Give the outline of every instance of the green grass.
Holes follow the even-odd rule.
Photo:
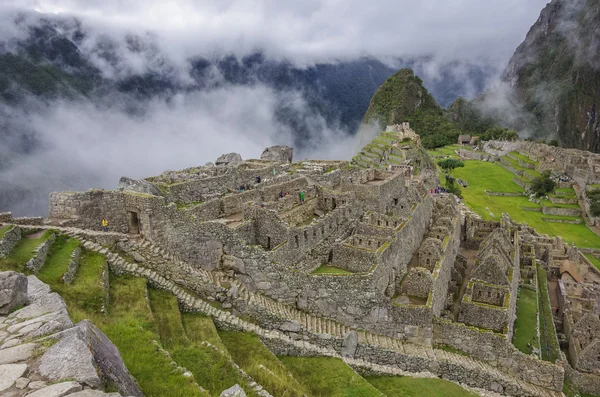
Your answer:
[[[196,343],[207,342],[216,346],[222,350],[226,350],[225,346],[222,342],[212,319],[212,318],[200,314],[192,313],[182,313],[182,320],[185,332],[189,340]]]
[[[250,387],[248,383],[232,365],[227,352],[220,351],[197,340],[191,341],[184,331],[176,297],[167,291],[154,289],[149,289],[149,297],[152,310],[161,342],[169,352],[171,356],[180,366],[184,367],[192,373],[196,382],[213,396],[219,396],[222,391],[238,383],[250,397],[256,395]]]
[[[540,322],[540,344],[542,356],[542,359],[546,361],[555,362],[559,356],[559,347],[556,337],[556,333],[553,321],[551,305],[549,299],[546,272],[541,266],[537,265],[538,279],[538,295]]]
[[[378,376],[376,377],[367,377],[366,380],[373,386],[383,393],[388,397],[469,397],[467,396],[476,397],[477,395],[468,391],[456,384],[442,379],[432,378],[417,378],[393,376]]]
[[[349,275],[356,274],[347,270],[327,265],[324,264],[312,272],[313,275]]]
[[[530,354],[532,350],[531,346],[539,347],[537,339],[537,316],[538,310],[537,306],[536,291],[531,290],[524,288],[520,288],[518,294],[516,317],[514,328],[513,343],[519,350],[526,354]]]
[[[529,164],[537,166],[538,164],[539,166],[539,162],[532,160],[528,157],[519,153],[520,152],[510,152],[510,154],[519,159]]]
[[[194,207],[203,203],[202,201],[194,201],[189,203],[177,202],[175,203],[178,210],[182,210]]]
[[[555,188],[555,193],[559,194],[563,193],[562,194],[572,195],[571,194],[575,195],[575,190],[572,188]]]
[[[52,233],[51,231],[46,231],[38,238],[27,238],[25,235],[15,246],[8,257],[4,259],[0,259],[0,270],[12,270],[29,274],[31,273],[25,269],[26,262],[33,257],[34,251],[40,244],[48,239]]]
[[[599,271],[600,269],[600,259],[596,258],[594,255],[590,254],[585,254],[585,256]]]
[[[207,394],[198,389],[193,379],[185,377],[171,366],[171,360],[159,351],[153,341],[159,339],[153,320],[153,316],[146,302],[146,279],[129,276],[122,276],[118,277],[111,275],[110,284],[110,294],[111,298],[110,315],[99,323],[101,329],[119,349],[124,361],[132,375],[135,377],[146,396],[175,397],[184,397],[207,396]]]
[[[281,356],[279,358],[296,379],[305,387],[310,397],[380,397],[381,393],[355,372],[340,359],[325,357],[297,357]]]
[[[576,209],[580,209],[580,206],[577,204],[567,204],[553,203],[548,200],[544,199],[542,201],[541,199],[541,204],[546,207],[561,208],[567,208],[571,209],[572,208]]]
[[[565,241],[574,243],[580,247],[600,247],[600,237],[595,234],[583,224],[569,224],[546,222],[541,218],[570,219],[581,219],[576,217],[551,216],[536,212],[522,210],[521,207],[538,207],[537,204],[529,202],[526,196],[508,197],[486,195],[485,191],[518,193],[524,190],[512,181],[514,174],[497,164],[473,160],[464,161],[465,167],[454,169],[453,176],[467,181],[470,187],[462,189],[462,195],[467,206],[487,220],[499,220],[503,212],[509,214],[515,222],[525,223],[535,228],[538,233],[554,236],[561,236]],[[489,211],[493,213],[493,218]]]
[[[2,238],[7,231],[12,228],[12,225],[7,225],[1,228],[0,229],[0,238]]]
[[[301,397],[307,393],[303,386],[291,375],[285,367],[260,340],[256,335],[247,333],[235,332],[220,332],[220,336],[227,349],[236,363],[248,374],[271,394],[280,397]]]
[[[508,162],[509,162],[510,166],[518,170],[526,172],[526,173],[529,174],[524,177],[530,180],[533,178],[541,176],[541,174],[537,170],[524,167],[520,166],[518,162],[507,156],[504,156],[503,159],[504,159]]]
[[[40,280],[49,284],[62,283],[62,276],[66,273],[71,255],[73,252],[80,244],[78,240],[63,235],[59,235],[56,239],[48,255],[46,262],[37,275]]]

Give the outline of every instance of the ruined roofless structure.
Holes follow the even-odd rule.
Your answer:
[[[508,220],[490,222],[463,215],[454,195],[428,193],[436,182],[428,177],[434,167],[409,125],[386,129],[381,138],[393,142],[390,151],[415,164],[414,175],[392,164],[374,167],[339,161],[291,161],[291,149],[283,147],[268,148],[260,160],[244,160],[234,153],[219,157],[217,164],[172,171],[137,181],[125,178],[116,190],[51,193],[49,219],[15,218],[0,213],[0,223],[16,224],[0,242],[0,257],[20,238],[22,231],[47,228],[84,240],[83,247],[104,254],[112,272],[139,275],[176,294],[183,309],[202,312],[213,317],[220,328],[255,332],[275,354],[340,356],[356,368],[378,368],[385,373],[426,372],[475,387],[516,396],[560,396],[564,378],[564,368],[521,353],[511,344],[520,261],[520,227]],[[480,251],[471,274],[465,273],[469,261],[460,255],[461,245]],[[110,232],[102,232],[101,219],[108,219]],[[439,346],[462,350],[464,354],[453,353]],[[30,269],[35,272],[39,263],[33,260]]]

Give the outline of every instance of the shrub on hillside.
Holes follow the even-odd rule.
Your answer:
[[[588,197],[590,201],[590,211],[592,216],[596,217],[600,217],[600,190],[596,189],[588,193]]]
[[[499,140],[514,141],[520,138],[517,132],[511,129],[495,126],[489,129],[479,136],[480,141]]]

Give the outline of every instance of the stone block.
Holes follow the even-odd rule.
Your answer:
[[[22,274],[10,271],[8,272],[0,272],[0,315],[4,315],[8,314],[16,308],[25,305],[27,302],[27,278]]]

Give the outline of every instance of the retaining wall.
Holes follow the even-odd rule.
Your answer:
[[[48,239],[40,244],[35,250],[34,256],[24,265],[36,275],[44,264],[47,257],[48,253],[54,242],[57,234],[52,233]]]
[[[0,258],[4,258],[8,257],[10,253],[16,244],[21,240],[22,234],[21,229],[17,226],[13,226],[12,228],[6,231],[4,235],[0,240]]]

